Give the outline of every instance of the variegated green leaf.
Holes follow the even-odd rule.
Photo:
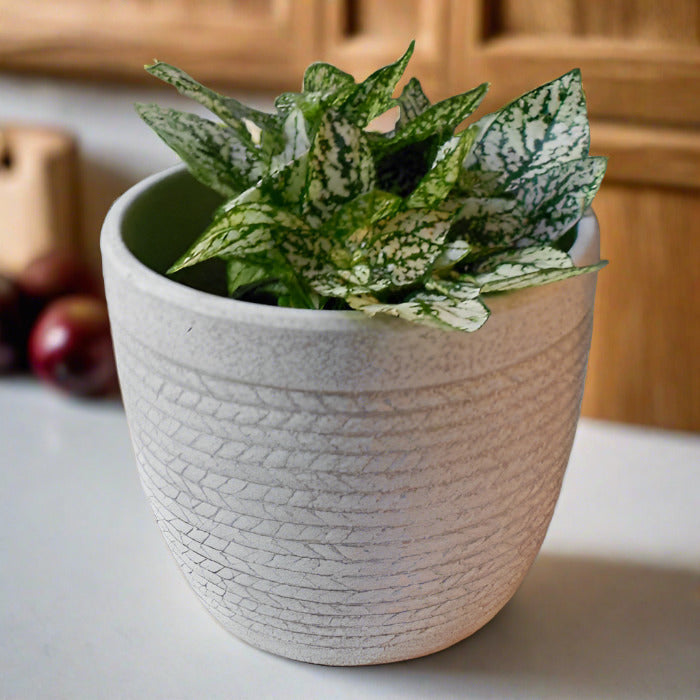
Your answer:
[[[279,122],[275,115],[252,108],[231,97],[224,96],[202,85],[185,72],[164,62],[157,61],[152,65],[146,67],[147,72],[174,87],[184,96],[193,99],[217,116],[228,125],[233,128],[242,140],[250,133],[244,122],[246,120],[258,126],[266,133],[279,134]]]
[[[496,253],[481,261],[474,268],[475,278],[480,280],[485,279],[484,275],[490,275],[503,265],[508,264],[512,265],[517,264],[522,266],[527,272],[545,269],[565,269],[574,265],[572,260],[568,254],[550,246],[532,246],[523,248],[516,248]]]
[[[501,112],[494,112],[485,115],[472,125],[476,131],[475,145],[481,142],[484,136],[500,113]],[[477,154],[477,149],[473,148],[467,155],[464,162],[464,170],[473,168],[478,163]],[[480,170],[484,170],[483,166],[481,166]]]
[[[260,181],[259,186],[268,198],[281,206],[287,205],[296,213],[301,213],[302,197],[306,185],[308,166],[308,153],[291,161],[277,170],[272,172]]]
[[[387,152],[394,152],[409,144],[420,142],[432,136],[439,136],[441,142],[452,135],[456,127],[468,117],[478,106],[488,90],[488,84],[484,83],[471,91],[452,97],[432,105],[406,123],[388,138],[372,143],[376,155],[380,156]],[[472,139],[476,135],[476,131],[472,130]]]
[[[345,297],[349,294],[361,294],[410,286],[428,274],[434,262],[440,254],[450,225],[451,213],[437,210],[407,210],[377,222],[374,226],[357,230],[344,242],[334,244],[327,253],[327,264],[315,271],[310,279],[311,286],[322,295]]]
[[[225,196],[230,197],[236,195],[257,181],[262,174],[264,167],[254,147],[240,139],[236,131],[227,126],[209,121],[196,115],[152,104],[140,104],[135,106],[140,116],[158,135],[164,142],[178,154],[195,178]]]
[[[294,110],[298,110],[303,114],[307,127],[307,132],[312,138],[322,117],[327,110],[337,108],[345,102],[356,89],[354,82],[341,86],[337,90],[328,92],[320,91],[297,93],[283,93],[275,99],[275,108],[284,119]]]
[[[354,246],[359,246],[368,236],[373,225],[382,219],[397,213],[403,203],[401,197],[376,189],[359,196],[341,206],[329,220],[324,223],[320,230],[320,235],[342,242],[349,250]]]
[[[465,170],[464,167],[460,171],[457,183],[457,188],[462,195],[468,197],[501,197],[507,194],[507,188],[501,184],[501,174],[496,172],[473,170]]]
[[[303,91],[307,93],[310,92],[316,92],[324,94],[330,94],[347,87],[355,85],[354,78],[349,74],[328,63],[320,62],[315,62],[308,66],[304,74],[303,83]]]
[[[284,148],[280,153],[273,156],[270,163],[271,170],[276,170],[282,167],[291,161],[305,154],[309,149],[310,143],[306,128],[306,124],[303,113],[298,109],[294,107],[289,113],[285,119],[283,128],[284,136]]]
[[[167,272],[173,272],[213,257],[221,257],[246,259],[252,262],[267,258],[275,248],[275,234],[280,230],[290,229],[295,232],[306,229],[304,223],[292,213],[263,202],[255,202],[241,204],[225,212],[208,227],[203,234],[187,252]]]
[[[307,158],[306,154],[268,173],[257,183],[235,197],[228,200],[215,211],[213,218],[217,219],[224,213],[244,204],[262,202],[283,207],[288,206],[296,213],[300,213],[300,206],[301,196],[306,182]]]
[[[497,113],[474,148],[472,168],[501,173],[502,178],[507,182],[538,173],[552,164],[585,157],[588,153],[590,140],[585,98],[581,84],[580,70],[576,69],[551,82],[520,97]]]
[[[575,267],[570,257],[565,253],[549,246],[532,246],[508,251],[492,256],[478,266],[474,274],[474,278],[484,294],[506,291],[544,284],[599,270],[607,263],[603,261],[594,265]]]
[[[399,108],[399,116],[396,125],[397,132],[408,123],[427,110],[431,105],[430,101],[423,92],[421,85],[417,78],[413,77],[409,81],[404,87],[402,92],[397,100]]]
[[[268,266],[251,263],[247,261],[236,258],[228,259],[226,265],[228,294],[233,297],[239,294],[241,290],[247,289],[270,278],[271,275]]]
[[[607,164],[607,159],[600,157],[590,157],[557,164],[518,181],[514,194],[520,205],[527,213],[521,234],[517,240],[517,245],[522,246],[555,241],[580,220],[585,209],[590,204],[602,181]]]
[[[414,294],[406,301],[394,304],[382,303],[369,295],[348,297],[348,302],[351,307],[362,311],[371,317],[380,314],[395,316],[405,320],[447,330],[475,331],[485,323],[489,315],[489,310],[479,298],[479,288],[468,282],[447,284],[426,284],[426,290]]]
[[[471,197],[464,200],[461,209],[455,218],[451,238],[465,240],[482,249],[497,249],[510,247],[514,241],[522,234],[526,215],[519,203],[516,199],[500,198]]]
[[[322,118],[309,152],[305,195],[302,207],[302,211],[312,226],[318,226],[334,213],[336,209],[346,202],[372,189],[375,184],[375,172],[374,163],[364,133],[357,127],[331,110]]]
[[[393,95],[395,89],[406,68],[414,49],[415,42],[412,41],[404,55],[395,62],[379,69],[354,88],[350,95],[343,103],[340,112],[361,128],[367,126],[372,120],[392,107],[396,104]]]
[[[448,270],[467,257],[472,250],[472,246],[465,240],[460,239],[452,241],[446,241],[442,248],[439,256],[434,263],[433,270],[438,271]]]
[[[367,258],[371,263],[373,270],[373,277],[386,279],[391,287],[398,288],[413,284],[427,273],[439,255],[450,227],[451,213],[439,210],[408,209],[378,223],[367,242]]]
[[[455,228],[459,237],[475,243],[484,248],[498,248],[550,243],[557,240],[578,222],[600,185],[606,166],[606,158],[588,158],[556,164],[518,181],[515,189],[506,197],[466,197],[456,220]]]
[[[475,132],[470,127],[440,146],[432,166],[406,201],[407,207],[416,208],[435,207],[445,199],[454,186],[461,170],[461,165],[467,152],[473,143]]]

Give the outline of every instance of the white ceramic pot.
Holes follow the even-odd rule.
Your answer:
[[[101,237],[105,280],[121,385],[141,480],[165,539],[190,584],[214,617],[235,635],[257,647],[295,659],[325,664],[360,665],[409,659],[440,650],[472,634],[490,620],[514,594],[541,546],[557,499],[579,416],[592,325],[595,274],[489,299],[492,315],[485,327],[473,334],[435,330],[394,319],[368,319],[358,312],[294,310],[230,300],[184,286],[152,270],[163,270],[204,226],[216,201],[179,168],[147,179],[123,195],[108,214]],[[582,220],[572,254],[578,264],[598,261],[598,228],[592,213]]]

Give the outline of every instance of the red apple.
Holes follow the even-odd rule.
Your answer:
[[[62,249],[56,249],[36,258],[27,265],[17,278],[17,282],[25,295],[50,300],[69,294],[86,294],[96,296],[102,296],[101,287],[98,281],[76,253]]]
[[[36,258],[27,265],[18,276],[17,283],[23,295],[23,315],[30,325],[49,302],[62,296],[74,294],[84,294],[102,298],[101,284],[77,255],[69,250],[57,249]]]
[[[94,396],[107,394],[115,390],[117,385],[116,370],[106,305],[102,300],[84,295],[73,295],[60,298],[49,304],[39,317],[31,333],[29,341],[29,360],[32,371],[42,380],[70,393],[83,396]]]

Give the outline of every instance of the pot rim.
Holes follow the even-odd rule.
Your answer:
[[[361,326],[390,324],[396,329],[398,319],[386,316],[371,318],[357,310],[325,310],[278,307],[219,296],[187,286],[153,270],[139,260],[127,247],[122,236],[124,219],[135,202],[157,183],[179,176],[187,169],[182,165],[176,165],[145,178],[127,190],[113,203],[106,216],[101,230],[100,247],[104,266],[108,263],[113,266],[120,276],[142,292],[186,309],[195,309],[200,313],[213,318],[230,319],[235,316],[238,320],[255,325],[300,328],[307,330],[347,330]],[[595,263],[599,260],[599,230],[594,211],[589,207],[577,225],[577,237],[569,253],[577,266]],[[501,301],[506,301],[509,309],[529,303],[532,292],[539,292],[550,284],[538,287],[516,290],[490,299],[488,305],[492,312],[497,311]],[[406,327],[413,324],[399,324]]]

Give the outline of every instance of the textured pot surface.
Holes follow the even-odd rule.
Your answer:
[[[190,289],[150,270],[137,257],[160,270],[181,251],[169,249],[166,262],[158,259],[168,235],[182,248],[202,229],[213,206],[210,196],[179,169],[151,178],[124,194],[108,215],[102,235],[105,280],[121,386],[142,483],[167,542],[187,578],[208,609],[231,632],[257,647],[296,659],[327,664],[350,665],[396,661],[432,653],[467,637],[491,619],[512,596],[539,550],[555,506],[578,419],[591,332],[595,274],[488,300],[493,316],[476,334],[434,330],[393,319],[368,319],[357,312],[290,310],[239,302]],[[583,218],[572,254],[578,264],[598,261],[598,233],[594,216]]]

